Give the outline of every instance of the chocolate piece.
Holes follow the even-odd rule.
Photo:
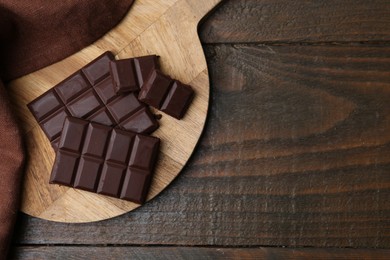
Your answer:
[[[194,92],[190,86],[182,83],[178,81],[174,81],[166,98],[160,110],[178,119],[182,118],[187,110],[194,96]]]
[[[156,108],[160,109],[168,92],[173,81],[170,77],[166,76],[158,70],[154,70],[151,74],[143,86],[139,94],[138,98],[143,102]]]
[[[139,85],[136,78],[136,73],[133,59],[122,59],[124,60],[110,61],[110,68],[111,74],[113,81],[114,89],[116,93],[121,93],[137,91],[139,90]]]
[[[115,59],[113,54],[110,52],[105,52],[104,54],[98,57],[94,60],[82,68],[82,71],[92,85],[95,85],[102,80],[110,75],[110,72],[108,64],[109,62],[110,61]]]
[[[77,118],[71,117],[67,117],[65,120],[56,157],[51,174],[50,183],[59,184],[131,201],[141,204],[145,201],[148,192],[156,161],[160,142],[160,138],[138,134],[128,131],[122,130]]]
[[[113,81],[113,84],[115,93],[122,93],[138,91],[151,72],[158,68],[158,56],[154,55],[144,56],[141,58],[135,58],[116,60],[110,61],[110,70]]]
[[[182,118],[187,110],[194,96],[194,92],[192,88],[188,85],[184,84],[165,75],[161,71],[155,70],[150,74],[148,78],[144,83],[140,92],[138,96],[139,100],[160,110],[178,119]]]
[[[148,56],[143,56],[141,60],[141,58],[135,58],[134,60],[138,81],[139,85],[141,88],[143,84],[149,76],[154,70],[159,69],[158,62],[158,60],[159,56],[154,55],[150,55]]]
[[[57,149],[59,138],[64,120],[68,116],[74,116],[106,125],[113,126],[117,126],[125,130],[130,130],[139,133],[151,133],[158,128],[159,124],[146,105],[139,102],[135,94],[131,93],[120,95],[115,94],[109,68],[109,62],[113,60],[114,56],[110,52],[106,52],[80,70],[75,73],[30,103],[29,102],[28,107],[49,139],[54,149]],[[142,69],[147,71],[150,65],[151,56],[137,58]]]

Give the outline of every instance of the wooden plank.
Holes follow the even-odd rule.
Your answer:
[[[262,0],[258,1],[248,0],[226,0],[210,18],[206,20],[200,31],[201,38],[204,42],[211,43],[244,42],[314,42],[319,41],[323,42],[342,41],[388,41],[390,37],[390,2],[385,0],[342,0],[313,1],[299,0],[295,1],[283,0]]]
[[[258,248],[215,248],[193,247],[96,247],[92,246],[88,247],[75,247],[53,246],[31,247],[24,246],[13,248],[12,259],[65,259],[126,259],[143,259],[147,260],[154,259],[192,259],[196,260],[201,259],[288,259],[343,259],[347,260],[362,259],[380,259],[387,260],[390,255],[390,250],[358,249],[329,249],[307,248],[298,249],[276,248],[268,248],[264,247]]]
[[[390,247],[389,217],[390,211],[390,85],[390,48],[383,46],[298,46],[218,45],[205,47],[212,82],[211,105],[207,127],[198,149],[181,175],[159,196],[135,211],[108,221],[78,225],[53,223],[22,215],[18,222],[16,241],[23,244],[142,244],[247,246],[251,245],[337,247]]]
[[[152,134],[161,139],[160,154],[155,169],[147,200],[153,198],[165,188],[179,173],[191,155],[203,129],[207,115],[209,96],[209,81],[206,61],[202,47],[197,34],[197,27],[200,20],[222,0],[203,1],[195,0],[176,0],[162,1],[138,0],[123,21],[109,33],[92,45],[64,60],[11,82],[8,87],[15,111],[17,111],[25,135],[28,157],[24,182],[21,210],[33,216],[53,221],[77,223],[103,220],[123,214],[140,206],[139,204],[91,193],[62,186],[49,184],[49,179],[55,155],[50,143],[28,109],[27,104],[51,88],[60,81],[106,50],[112,51],[120,58],[136,57],[151,54],[156,54],[160,56],[161,70],[172,77],[192,86],[195,92],[195,96],[184,118],[179,120],[164,114],[159,122],[160,128]],[[139,27],[134,26],[133,30],[127,31],[135,22]]]

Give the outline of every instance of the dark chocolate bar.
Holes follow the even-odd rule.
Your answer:
[[[160,138],[133,133],[135,132],[126,131],[73,117],[67,117],[64,122],[63,128],[50,179],[50,183],[60,184],[88,191],[123,199],[141,204],[145,201],[152,177],[160,142]]]
[[[113,84],[115,93],[122,93],[138,91],[145,80],[153,70],[158,69],[158,56],[152,55],[149,56],[145,56],[141,58],[133,58],[117,60],[110,61],[110,70],[113,81]]]
[[[184,84],[179,81],[175,80],[164,74],[158,70],[154,70],[149,76],[142,86],[141,90],[138,96],[139,100],[160,110],[178,119],[182,118],[187,110],[194,96],[194,92],[192,88],[188,85]]]
[[[106,52],[66,79],[30,103],[29,102],[28,107],[40,125],[55,149],[57,148],[59,138],[61,134],[63,122],[67,116],[72,116],[80,118],[110,126],[117,126],[125,130],[129,130],[139,133],[151,133],[158,128],[159,124],[147,106],[138,101],[136,94],[130,93],[119,95],[114,92],[113,84],[113,80],[110,74],[110,69],[109,62],[115,59],[111,52]],[[157,56],[144,56],[136,59],[135,66],[137,82],[143,82],[147,71],[158,66],[152,64],[157,61]]]

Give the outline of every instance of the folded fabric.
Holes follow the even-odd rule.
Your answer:
[[[18,77],[45,66],[68,56],[98,39],[121,20],[131,5],[134,0],[71,0],[63,1],[31,0],[27,1],[11,0],[3,0],[0,4],[0,16],[8,20],[6,31],[12,35],[3,43],[7,47],[0,50],[0,77],[5,81]],[[0,32],[4,29],[0,27]]]
[[[13,224],[15,220],[18,209],[18,202],[20,187],[21,172],[24,158],[24,154],[22,148],[22,143],[19,130],[17,126],[8,102],[4,85],[0,82],[0,164],[0,228],[0,259],[5,256],[11,233]]]
[[[2,0],[0,6],[0,148],[0,259],[6,258],[6,253],[12,233],[12,229],[18,208],[20,185],[24,159],[24,155],[22,138],[7,98],[6,89],[3,84],[13,79],[34,71],[60,60],[70,55],[95,41],[120,21],[128,11],[134,0],[86,0],[82,1],[76,0],[57,1],[35,0],[24,1],[14,0]]]

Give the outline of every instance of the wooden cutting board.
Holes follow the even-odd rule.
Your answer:
[[[161,56],[160,63],[163,71],[185,83],[192,85],[196,92],[196,96],[183,120],[177,120],[164,114],[160,122],[160,127],[153,135],[161,138],[162,142],[161,149],[154,177],[148,197],[148,201],[161,192],[180,172],[192,153],[203,129],[207,114],[209,98],[209,80],[206,62],[197,32],[198,22],[222,0],[136,0],[126,18],[116,27],[95,43],[62,61],[11,82],[9,88],[12,101],[23,128],[28,154],[28,160],[24,180],[21,210],[30,215],[49,220],[61,222],[88,222],[102,220],[117,216],[137,208],[138,204],[125,201],[71,188],[52,185],[48,183],[55,155],[48,140],[26,107],[28,103],[102,53],[108,50],[116,54],[117,58],[124,58],[149,54],[157,54]]]

